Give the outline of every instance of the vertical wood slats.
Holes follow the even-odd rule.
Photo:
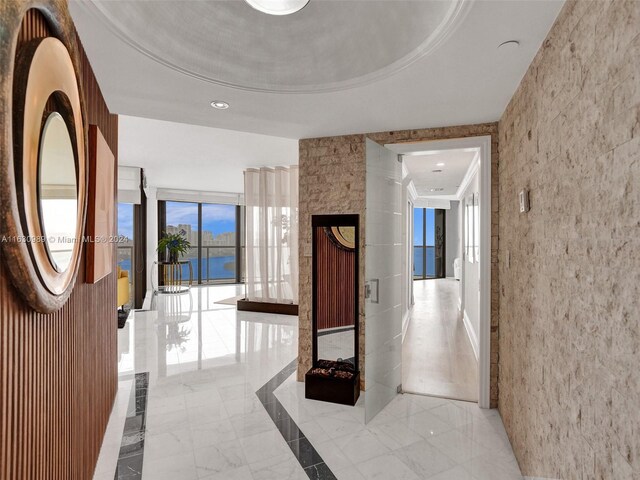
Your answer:
[[[0,480],[86,480],[92,476],[117,387],[116,312],[115,262],[112,273],[95,285],[84,284],[85,263],[83,254],[75,287],[67,303],[60,311],[47,315],[36,313],[25,305],[9,279],[5,263],[12,260],[4,257],[0,247]],[[88,123],[98,125],[113,152],[117,155],[117,116],[110,114],[83,49],[79,47],[81,60],[79,65]],[[49,28],[39,11],[31,10],[25,15],[18,42],[49,35]]]
[[[316,241],[316,250],[313,254],[317,256],[317,282],[316,286],[317,304],[317,315],[318,329],[334,328],[355,325],[354,312],[355,252],[343,250],[333,244],[325,232],[323,228],[315,227]]]

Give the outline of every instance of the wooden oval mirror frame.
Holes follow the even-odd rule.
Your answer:
[[[20,8],[22,15],[8,14],[2,18],[23,18],[30,5],[35,4],[47,20],[53,36],[35,39],[24,43],[16,53],[20,23],[16,22],[0,33],[0,73],[2,77],[0,84],[0,119],[3,125],[0,143],[2,158],[0,165],[0,239],[2,243],[2,256],[16,288],[32,308],[43,313],[50,313],[62,307],[68,298],[74,286],[80,262],[87,201],[87,164],[86,117],[79,82],[76,40],[63,32],[74,32],[72,22],[62,5],[55,0],[44,8],[35,2],[12,2],[0,8],[0,14],[4,14],[3,9]],[[56,268],[48,250],[46,233],[43,228],[39,186],[40,152],[45,123],[53,112],[60,114],[67,128],[73,151],[76,177],[77,199],[75,238],[70,238],[71,256],[67,269]]]
[[[341,226],[337,227],[333,226],[327,228],[326,231],[333,243],[340,248],[345,250],[352,251],[355,249],[355,228],[350,226]]]

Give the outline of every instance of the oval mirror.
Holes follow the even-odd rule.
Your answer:
[[[12,120],[11,128],[2,129],[1,135],[7,147],[3,152],[13,153],[6,162],[4,156],[0,161],[0,189],[2,196],[0,203],[0,237],[4,236],[11,240],[3,244],[3,258],[11,260],[6,263],[14,284],[29,306],[42,313],[51,313],[61,308],[70,296],[76,282],[83,246],[83,236],[87,199],[86,118],[74,62],[65,44],[58,37],[35,38],[21,44],[17,51],[11,81],[0,92],[0,100],[13,108],[4,116]]]
[[[76,240],[78,213],[77,177],[76,166],[70,133],[62,116],[57,112],[53,112],[47,117],[42,132],[38,163],[38,198],[41,226],[50,261],[55,269],[60,272],[64,272],[70,265]]]

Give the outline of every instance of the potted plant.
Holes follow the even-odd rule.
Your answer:
[[[172,263],[177,263],[179,259],[180,255],[186,255],[191,247],[190,243],[186,238],[186,232],[182,230],[177,233],[168,233],[164,232],[162,237],[158,243],[157,251],[161,252],[166,250],[168,253],[168,261]]]

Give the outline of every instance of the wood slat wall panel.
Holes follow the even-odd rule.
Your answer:
[[[114,272],[94,285],[84,284],[85,267],[83,254],[76,285],[67,303],[61,310],[49,315],[36,313],[23,303],[6,270],[6,262],[11,261],[0,253],[0,402],[0,480],[48,480],[91,479],[117,388],[116,306],[116,281]],[[116,115],[110,114],[84,51],[80,45],[81,80],[88,122],[98,125],[113,152],[117,155],[118,120]],[[49,35],[49,29],[40,12],[32,10],[26,14],[19,37],[20,42]]]
[[[354,312],[355,253],[340,249],[333,244],[323,228],[315,228],[316,243],[317,269],[318,267],[316,291],[317,300],[317,315],[318,329],[342,327],[355,325]]]

